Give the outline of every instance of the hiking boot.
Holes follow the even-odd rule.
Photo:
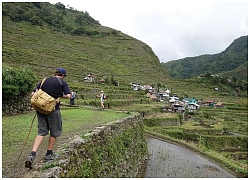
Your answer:
[[[35,158],[36,157],[31,155],[27,158],[29,159],[25,162],[25,167],[31,169],[32,169],[32,164]]]
[[[46,162],[52,160],[54,160],[56,156],[55,156],[53,152],[52,154],[46,155],[44,159],[45,161]]]

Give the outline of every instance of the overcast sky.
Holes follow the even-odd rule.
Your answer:
[[[165,62],[178,59],[197,56],[205,54],[214,54],[219,53],[226,49],[233,41],[241,36],[248,35],[248,1],[208,1],[203,0],[198,1],[176,0],[92,0],[73,1],[67,0],[52,0],[48,2],[55,4],[59,2],[63,3],[66,7],[71,7],[79,11],[87,11],[92,18],[99,21],[101,25],[109,27],[123,32],[137,39],[142,41],[151,47],[161,62]]]

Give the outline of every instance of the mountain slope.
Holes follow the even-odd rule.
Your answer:
[[[247,81],[248,81],[248,62],[245,62],[245,63],[241,65],[237,68],[231,71],[228,71],[223,73],[219,73],[219,75],[226,77],[235,77],[239,79],[243,79]]]
[[[161,65],[159,60],[150,47],[146,44],[117,30],[102,26],[85,12],[80,12],[63,8],[62,3],[59,7],[48,3],[3,3],[2,38],[2,61],[13,66],[29,66],[37,75],[39,79],[45,76],[53,75],[55,68],[59,67],[63,67],[67,70],[68,82],[82,82],[84,77],[89,73],[94,73],[97,80],[101,79],[104,74],[109,77],[112,75],[121,84],[127,84],[132,81],[143,83],[151,83],[166,82],[169,77],[166,71]],[[18,17],[15,12],[19,12]]]
[[[162,63],[162,64],[166,69],[168,71],[169,75],[175,78],[184,79],[188,79],[201,74],[205,74],[206,72],[210,72],[213,74],[223,73],[224,72],[231,71],[237,68],[248,61],[248,36],[243,36],[233,41],[228,48],[224,51],[218,54],[210,55],[203,55],[195,57],[188,57],[183,59],[172,61],[166,63]],[[246,73],[242,78],[247,79]]]

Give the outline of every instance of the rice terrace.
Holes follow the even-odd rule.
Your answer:
[[[206,55],[188,59],[177,60],[168,64],[160,63],[159,59],[148,45],[118,30],[103,26],[86,12],[68,9],[61,3],[54,5],[47,3],[11,3],[3,2],[2,33],[2,90],[3,94],[2,111],[2,178],[65,177],[88,177],[92,178],[121,177],[231,177],[248,178],[248,45],[248,36],[240,37],[232,42],[226,50],[216,55]],[[68,73],[66,79],[70,88],[76,92],[75,104],[71,106],[68,99],[60,98],[60,105],[63,122],[63,132],[56,142],[55,151],[59,156],[54,162],[46,164],[42,161],[47,144],[47,136],[39,148],[33,170],[24,169],[24,162],[30,152],[33,141],[37,134],[37,120],[35,120],[28,138],[23,150],[23,146],[31,125],[35,112],[30,105],[30,93],[35,86],[42,78],[52,76],[57,67],[64,67]],[[191,153],[190,157],[200,156],[210,162],[202,166],[182,166],[177,164],[182,157],[181,153],[171,154],[176,151]],[[107,97],[104,104],[105,108],[101,110],[99,94],[103,90]],[[185,73],[193,76],[184,80]],[[233,65],[235,61],[239,63],[237,67]],[[22,151],[19,161],[16,160]],[[165,162],[168,168],[162,167]],[[227,66],[231,70],[222,69]],[[196,69],[186,69],[194,66]],[[55,175],[51,172],[60,172]],[[206,64],[204,69],[201,64]],[[186,162],[191,160],[186,157]]]

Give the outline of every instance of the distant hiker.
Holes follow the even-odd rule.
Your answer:
[[[48,140],[47,152],[44,159],[46,161],[52,160],[56,157],[55,156],[52,150],[56,141],[56,138],[60,136],[62,131],[62,121],[60,109],[59,107],[60,103],[61,102],[57,103],[54,111],[53,111],[49,114],[45,114],[39,113],[37,110],[38,126],[38,134],[35,139],[34,142],[32,150],[29,156],[27,161],[25,163],[25,167],[31,169],[32,169],[32,164],[35,158],[36,154],[37,151],[43,140],[44,136],[48,135],[50,132],[50,136]],[[48,94],[56,99],[59,97],[68,98],[72,97],[71,96],[70,91],[67,82],[63,80],[66,75],[66,71],[62,68],[58,68],[55,72],[55,77],[47,77],[41,88],[44,91]],[[31,94],[32,97],[36,91],[36,89],[39,89],[40,87],[41,82],[36,86]]]
[[[98,97],[100,97],[101,103],[101,109],[104,109],[104,101],[106,98],[106,96],[102,90],[101,93]]]
[[[74,100],[76,96],[76,92],[73,91],[75,90],[71,90],[71,96],[70,101],[70,105],[74,105]]]

